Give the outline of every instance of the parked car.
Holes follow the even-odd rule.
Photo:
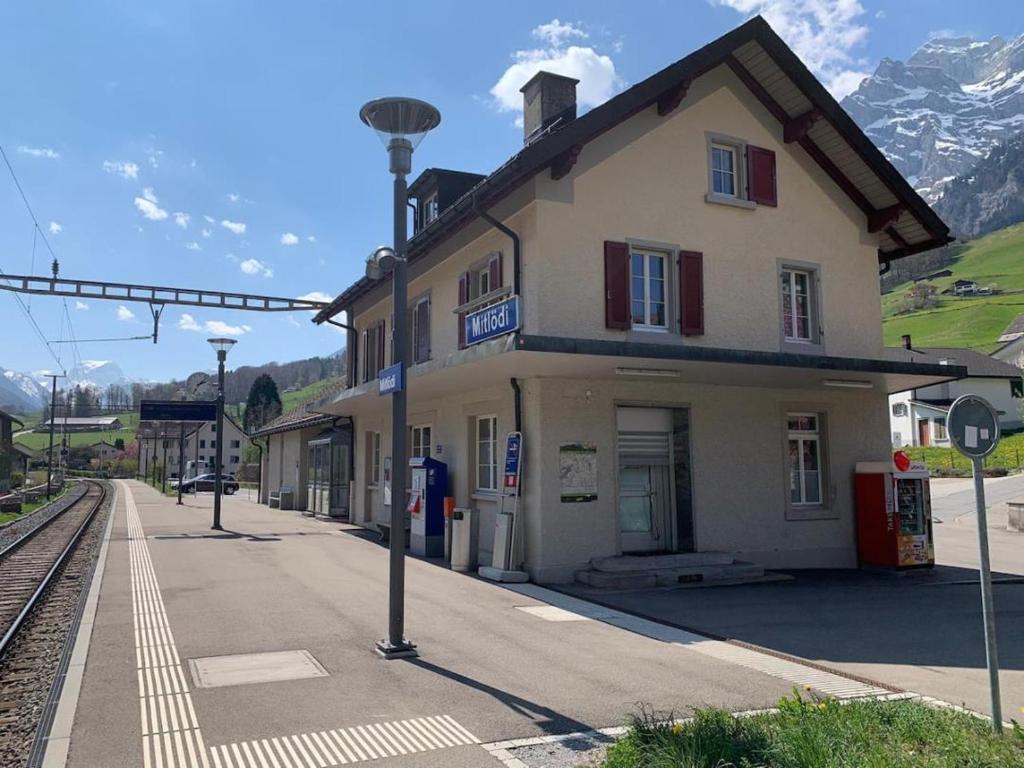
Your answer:
[[[184,480],[181,484],[182,492],[203,491],[213,491],[215,483],[215,473],[208,473]],[[230,495],[236,492],[239,488],[239,483],[233,474],[222,474],[222,492],[226,495]]]

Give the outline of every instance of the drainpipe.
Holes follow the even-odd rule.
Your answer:
[[[520,238],[515,232],[492,216],[480,207],[474,191],[472,199],[473,210],[485,221],[506,235],[512,240],[513,248],[513,295],[520,296],[520,283],[521,259]]]
[[[358,333],[355,327],[349,324],[336,321],[328,317],[325,322],[350,332],[352,337],[352,342],[349,346],[347,338],[346,348],[348,351],[347,369],[346,374],[347,383],[350,387],[355,386],[358,357]]]
[[[521,389],[517,379],[513,377],[510,380],[511,386],[514,392],[515,431],[522,432],[522,400]]]
[[[262,490],[263,468],[263,463],[264,447],[255,437],[251,439],[251,444],[258,448],[259,452],[258,475],[258,492],[257,503],[262,503]]]

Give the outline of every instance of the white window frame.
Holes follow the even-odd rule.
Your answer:
[[[739,170],[740,156],[739,147],[714,139],[711,143],[711,179],[710,194],[717,196],[735,198],[740,198],[740,189],[741,175]],[[732,169],[715,168],[715,155],[728,154],[732,159]],[[732,183],[732,191],[725,191],[724,186],[725,179],[731,176]],[[723,189],[715,189],[716,175],[723,180]]]
[[[892,404],[892,415],[895,417],[903,417],[907,416],[908,410],[906,402],[897,402]]]
[[[674,260],[671,253],[659,249],[630,245],[630,316],[633,330],[666,332],[670,329],[671,285],[670,274]],[[662,286],[663,324],[651,323],[652,316],[650,299],[652,279],[650,275],[651,258],[659,258],[662,263]],[[633,303],[638,300],[633,291],[633,259],[642,256],[644,294],[641,300],[644,306],[642,323],[638,323],[633,314]]]
[[[778,315],[780,347],[783,351],[789,351],[806,354],[825,354],[823,306],[822,301],[822,270],[821,265],[809,262],[783,259],[777,259],[776,286],[779,311]],[[786,307],[786,296],[782,280],[787,279],[790,289],[790,301],[792,301],[796,273],[807,275],[808,317],[808,325],[809,339],[794,335],[797,325],[794,317],[792,323],[794,334],[787,334],[785,325]]]
[[[813,509],[827,507],[826,493],[828,488],[827,477],[824,414],[816,411],[787,411],[785,415],[786,495],[790,508],[794,510]],[[806,487],[804,474],[808,471],[817,471],[818,499],[809,501],[806,497]],[[805,470],[803,465],[804,443],[815,442],[815,452],[817,459],[817,470]],[[789,423],[791,418],[811,417],[815,419],[815,429],[811,430],[792,429]],[[792,496],[792,479],[794,470],[798,473],[800,500],[794,500]],[[791,463],[789,447],[792,441],[797,441],[797,458],[800,466],[794,468]]]
[[[423,210],[423,227],[429,226],[434,221],[438,218],[439,214],[438,205],[438,192],[434,191],[422,202]]]
[[[949,440],[946,417],[936,417],[931,420],[932,434],[933,442],[949,442]]]
[[[748,199],[746,161],[747,145],[744,140],[718,133],[706,132],[707,191],[705,201],[711,203],[718,203],[749,210],[756,210],[757,204]],[[734,183],[734,193],[715,192],[715,177],[714,158],[716,149],[732,152],[734,165],[732,174]]]
[[[783,267],[781,271],[783,307],[783,335],[785,340],[790,343],[809,344],[814,342],[814,334],[813,328],[815,319],[814,304],[812,297],[813,291],[814,275],[812,271],[790,267]],[[806,336],[799,335],[799,327],[796,302],[801,275],[803,277],[804,289],[802,293],[806,303]],[[786,300],[790,302],[789,313],[791,330],[787,331],[785,325],[785,318],[787,313]],[[787,294],[785,287],[790,288]]]
[[[410,458],[417,457],[430,457],[433,455],[432,450],[433,426],[431,422],[425,424],[413,425],[411,429],[410,450],[409,454]],[[429,432],[426,442],[424,444],[424,433]],[[422,452],[425,446],[426,453]]]
[[[494,413],[475,416],[474,429],[474,451],[475,463],[474,485],[477,492],[491,494],[498,492],[497,417]],[[485,464],[482,460],[483,453],[481,449],[485,442],[490,442],[490,461]],[[483,423],[488,423],[490,428],[490,439],[485,441],[481,437],[481,427]],[[486,473],[486,484],[481,483],[481,473]]]

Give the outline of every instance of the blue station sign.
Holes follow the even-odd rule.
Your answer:
[[[502,301],[488,306],[468,314],[465,318],[465,342],[467,346],[475,344],[516,331],[520,328],[519,296],[512,296]]]
[[[388,395],[402,390],[403,386],[403,371],[400,362],[383,369],[378,372],[378,378],[379,396]]]

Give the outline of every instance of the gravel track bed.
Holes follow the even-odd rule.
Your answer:
[[[0,661],[0,766],[7,768],[25,768],[31,756],[35,760],[42,756],[31,754],[36,732],[44,715],[48,698],[58,671],[66,644],[73,641],[70,631],[76,620],[88,589],[114,497],[113,489],[107,484],[107,497],[64,567],[13,641],[6,654]]]
[[[30,514],[13,521],[8,525],[0,529],[0,549],[2,549],[32,528],[58,514],[74,503],[85,494],[87,485],[83,482],[78,482],[68,490],[65,495],[48,505],[41,507]]]

